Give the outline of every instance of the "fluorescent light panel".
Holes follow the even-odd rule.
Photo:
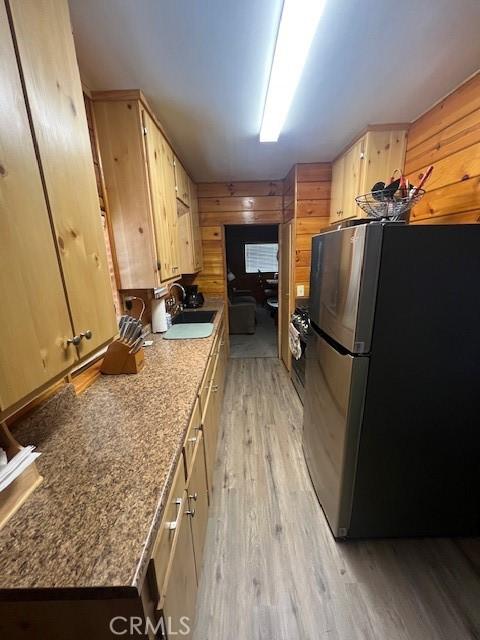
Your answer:
[[[304,67],[315,32],[325,4],[325,0],[284,0],[265,104],[260,135],[260,142],[276,142],[286,118]]]

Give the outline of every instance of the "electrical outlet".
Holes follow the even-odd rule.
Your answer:
[[[304,285],[297,285],[296,290],[297,288],[297,297],[304,297],[305,293],[305,289]]]

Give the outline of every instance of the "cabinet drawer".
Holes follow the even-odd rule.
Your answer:
[[[186,485],[185,474],[185,470],[182,456],[179,461],[168,500],[154,547],[152,555],[152,561],[158,593],[161,595],[166,575],[167,567],[174,547],[175,535],[177,529],[186,505],[186,495],[185,491]]]
[[[197,399],[195,403],[185,441],[184,446],[184,453],[186,474],[187,478],[190,474],[194,453],[196,449],[196,445],[199,439],[199,435],[201,427],[201,413],[199,400]]]

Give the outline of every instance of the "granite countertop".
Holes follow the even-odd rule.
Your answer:
[[[180,456],[190,417],[223,309],[223,301],[209,300],[204,308],[217,310],[213,335],[207,338],[191,340],[165,340],[155,335],[153,345],[145,349],[145,367],[136,375],[103,376],[82,394],[76,397],[73,385],[67,385],[36,412],[13,429],[13,434],[22,445],[35,444],[42,453],[36,464],[45,479],[0,532],[0,591],[14,589],[52,589],[131,588],[140,589],[178,460]]]

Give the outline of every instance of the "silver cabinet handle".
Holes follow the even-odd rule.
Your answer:
[[[196,443],[197,439],[197,437],[192,437],[188,439],[188,442],[192,445],[194,445]]]
[[[217,385],[212,385],[212,390],[215,392],[217,392],[219,387],[218,383]]]
[[[78,346],[80,343],[82,338],[81,335],[77,335],[72,338],[68,338],[66,341],[67,345],[74,344],[72,345]]]
[[[168,530],[172,531],[177,529],[179,522],[181,518],[181,512],[179,509],[179,512],[175,521],[167,522],[165,526],[167,530]],[[175,501],[175,505],[179,506],[180,504],[181,506],[182,502],[181,498],[177,498]]]
[[[196,492],[192,495],[188,495],[189,499],[196,501],[197,501],[198,497],[198,493]]]
[[[87,330],[84,332],[80,333],[80,337],[89,340],[91,339],[93,334],[91,330]]]
[[[193,510],[189,510],[185,511],[185,515],[187,515],[193,518],[195,515],[195,509],[191,509]]]

